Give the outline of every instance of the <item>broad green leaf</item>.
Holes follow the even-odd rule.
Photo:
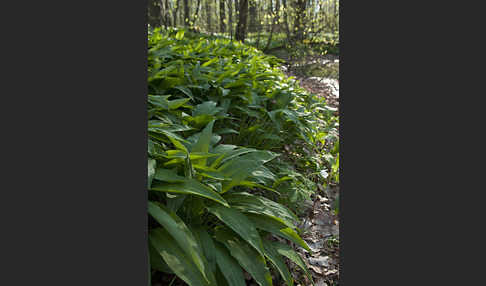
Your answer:
[[[264,257],[248,244],[240,239],[237,234],[223,228],[217,228],[215,232],[215,236],[217,240],[224,244],[231,254],[239,263],[254,279],[260,286],[272,286],[272,279]]]
[[[251,221],[243,214],[237,210],[219,205],[212,206],[207,206],[208,211],[213,214],[217,217],[225,224],[234,231],[240,235],[242,239],[246,241],[256,249],[260,254],[264,255],[263,247],[261,238],[257,230]]]
[[[214,123],[214,121],[211,121],[203,130],[200,135],[197,142],[192,146],[191,153],[195,152],[199,152],[208,153],[211,141],[212,135],[212,131]],[[197,164],[206,165],[207,159],[205,158],[201,158],[203,159],[195,160],[193,164]]]
[[[216,119],[216,117],[212,115],[205,114],[203,115],[199,115],[195,117],[188,117],[187,120],[189,120],[194,125],[197,127],[201,127],[207,124]]]
[[[223,192],[222,191],[222,184],[220,182],[217,182],[213,183],[208,183],[208,187],[209,185],[214,190],[219,193]]]
[[[223,183],[223,193],[229,190],[233,187],[238,185],[250,175],[252,171],[259,167],[262,163],[255,161],[235,159],[228,162],[216,170],[222,173],[228,178],[231,178],[231,181]]]
[[[166,182],[173,183],[183,182],[187,179],[186,178],[178,175],[173,171],[169,169],[157,168],[155,172],[154,178],[157,180]]]
[[[173,272],[160,255],[155,249],[151,242],[149,241],[148,245],[149,251],[149,255],[150,263],[151,267],[159,271],[167,273],[173,274]]]
[[[214,58],[208,61],[201,65],[201,67],[205,67],[210,65],[218,61],[219,59],[218,57],[214,57]]]
[[[149,95],[148,98],[148,102],[153,105],[163,110],[168,110],[169,108],[169,103],[167,99],[170,96],[161,96]]]
[[[225,206],[229,207],[228,203],[217,193],[210,188],[206,186],[194,179],[187,179],[182,183],[163,183],[155,182],[151,187],[151,191],[159,191],[172,193],[187,194],[195,195],[207,198],[219,203]]]
[[[148,212],[157,222],[161,224],[180,246],[182,250],[186,252],[187,256],[191,258],[194,263],[202,273],[206,273],[205,266],[203,260],[203,252],[190,230],[180,218],[174,213],[167,209],[163,205],[159,205],[149,201],[148,204]]]
[[[169,139],[173,144],[176,148],[183,151],[187,154],[188,152],[187,148],[180,142],[183,142],[186,140],[183,141],[180,141],[174,137],[170,136],[168,136]]]
[[[205,159],[218,156],[218,154],[214,154],[202,152],[191,152],[189,155],[191,160],[194,160],[195,162],[199,162],[195,160],[204,159]]]
[[[187,155],[184,151],[180,150],[167,150],[165,153],[168,155],[163,156],[168,159],[180,158],[184,159],[188,156]]]
[[[200,245],[202,246],[203,252],[208,263],[210,272],[215,274],[216,270],[216,251],[214,242],[210,235],[207,233],[206,228],[201,226],[196,226],[198,227],[191,227],[191,230]]]
[[[292,180],[293,180],[293,178],[289,176],[285,176],[281,178],[280,178],[276,181],[274,182],[273,187],[274,188],[275,188],[283,182],[285,181]]]
[[[182,205],[185,200],[187,196],[188,195],[181,195],[183,194],[175,195],[171,195],[167,194],[167,208],[171,210],[173,212],[177,212]]]
[[[163,148],[162,147],[159,143],[155,142],[152,140],[148,139],[148,153],[149,155],[154,157],[162,155],[164,152]]]
[[[291,260],[293,262],[303,270],[309,280],[311,281],[312,285],[314,285],[314,284],[311,273],[310,272],[306,266],[304,261],[303,260],[290,246],[277,242],[270,242],[273,247],[279,254],[284,256]]]
[[[279,195],[280,195],[280,193],[274,189],[270,188],[260,184],[254,182],[248,181],[242,181],[237,185],[241,185],[243,186],[259,188],[274,192],[275,193]]]
[[[198,164],[194,164],[193,167],[197,170],[201,172],[218,172],[217,169],[216,169],[206,166]]]
[[[175,38],[178,40],[182,40],[184,36],[184,32],[186,31],[183,30],[179,30],[176,34]]]
[[[244,192],[234,193],[225,195],[224,198],[230,203],[232,207],[244,212],[250,213],[261,214],[267,215],[283,223],[289,227],[295,229],[295,224],[297,224],[299,220],[297,216],[284,206],[264,197],[254,195]]]
[[[195,117],[201,115],[214,115],[221,111],[223,109],[219,107],[216,107],[217,103],[212,101],[207,101],[200,104],[196,105],[192,113],[192,116]]]
[[[221,164],[223,164],[228,161],[241,155],[246,154],[252,152],[256,152],[257,150],[249,148],[239,148],[241,149],[229,150],[227,151],[211,164],[211,167],[215,168]],[[220,153],[222,152],[217,152]]]
[[[275,158],[277,155],[273,152],[257,150],[253,149],[244,148],[228,152],[220,161],[224,164],[217,169],[222,170],[227,170],[228,173],[239,173],[244,170],[245,177],[243,174],[239,174],[238,177],[246,178],[246,176],[260,169],[263,164]],[[235,170],[234,166],[238,166],[241,164],[247,164],[248,168],[246,167],[241,170]],[[214,162],[213,165],[220,163],[218,162]],[[247,161],[248,163],[242,163]],[[254,164],[249,163],[254,162]]]
[[[174,89],[176,89],[180,91],[186,95],[192,100],[194,101],[194,97],[191,90],[188,88],[184,86],[175,86]]]
[[[200,175],[205,177],[217,180],[222,180],[220,181],[227,180],[227,179],[222,173],[215,171],[206,171],[202,172],[198,172]]]
[[[276,267],[280,274],[286,282],[287,285],[290,286],[294,285],[292,276],[287,267],[282,257],[268,240],[264,240],[263,243],[265,251],[265,255],[273,264]]]
[[[272,160],[277,157],[278,157],[278,154],[275,153],[270,151],[262,150],[257,150],[259,151],[248,153],[241,157],[242,159],[247,160],[252,160],[257,161],[263,164],[268,162]]]
[[[220,154],[224,154],[233,150],[238,147],[236,145],[220,144],[216,146],[215,146],[212,151],[214,153]]]
[[[210,286],[209,281],[204,276],[193,262],[181,248],[170,234],[164,228],[157,228],[150,231],[149,235],[149,239],[155,249],[159,254],[164,259],[166,263],[177,276],[190,285]]]
[[[197,141],[192,147],[191,152],[202,152],[207,153],[209,152],[209,148],[212,135],[212,131],[214,123],[214,121],[212,121],[204,128],[199,137]]]
[[[218,243],[216,243],[215,248],[216,260],[219,267],[229,286],[246,286],[245,278],[240,265],[238,263],[229,253],[225,247]]]
[[[164,163],[163,165],[166,167],[177,164],[183,164],[181,163],[185,162],[185,158],[177,158],[173,159]]]
[[[178,108],[182,106],[190,100],[190,98],[186,98],[182,99],[178,99],[169,101],[168,104],[169,109],[173,110]]]
[[[276,181],[277,179],[276,175],[263,165],[258,168],[251,173],[251,176],[255,178],[259,178],[268,180],[272,181]]]
[[[149,133],[150,132],[153,132],[161,134],[163,134],[169,138],[170,139],[173,139],[180,142],[187,142],[185,139],[174,133],[170,131],[159,128],[148,128]],[[172,140],[170,141],[173,142]]]
[[[305,241],[291,228],[277,220],[269,216],[249,213],[245,215],[252,221],[252,222],[257,228],[287,239],[293,242],[302,247],[311,253],[311,250]]]

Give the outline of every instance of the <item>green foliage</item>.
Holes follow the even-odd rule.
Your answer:
[[[242,269],[249,273],[259,285],[271,285],[270,264],[275,267],[289,286],[294,282],[284,262],[284,257],[291,259],[307,271],[294,252],[284,247],[272,244],[272,235],[287,239],[306,249],[308,245],[299,237],[298,218],[294,211],[298,202],[310,196],[316,188],[315,183],[301,169],[312,170],[316,175],[327,164],[312,158],[312,152],[300,161],[292,159],[285,148],[290,144],[297,148],[322,149],[333,120],[322,99],[306,93],[291,79],[285,77],[278,67],[280,62],[277,58],[265,55],[254,48],[222,38],[201,36],[183,30],[149,31],[148,46],[148,156],[149,242],[150,260],[153,271],[174,273],[189,285],[245,285]],[[326,169],[332,170],[331,158]]]

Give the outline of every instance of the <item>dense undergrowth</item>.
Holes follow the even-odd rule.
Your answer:
[[[338,32],[333,32],[321,33],[318,35],[310,36],[301,42],[297,41],[287,41],[288,36],[284,33],[274,33],[269,44],[268,42],[268,32],[262,32],[260,33],[249,33],[247,41],[245,43],[262,50],[266,47],[265,53],[272,55],[284,60],[285,64],[294,75],[301,77],[323,77],[339,79],[339,63],[322,64],[324,58],[333,59],[339,57],[339,36]]]
[[[246,43],[247,44],[257,48],[262,49],[268,46],[268,51],[279,49],[286,49],[291,53],[300,50],[304,50],[308,52],[311,50],[316,53],[325,54],[330,54],[339,55],[339,32],[334,32],[321,33],[318,35],[310,35],[300,43],[295,41],[289,42],[287,34],[281,32],[272,34],[271,42],[268,44],[269,32],[249,33]]]
[[[244,270],[260,285],[273,285],[276,279],[283,279],[287,285],[293,285],[293,278],[286,265],[285,258],[297,264],[308,274],[305,264],[293,249],[292,244],[309,249],[299,235],[299,205],[322,186],[338,182],[339,148],[337,131],[338,121],[322,98],[306,93],[292,78],[286,78],[278,68],[281,60],[264,54],[252,47],[226,39],[199,35],[180,30],[149,31],[148,46],[148,172],[150,277],[157,272],[172,273],[190,285],[245,285]],[[280,237],[289,241],[290,245],[276,241],[273,237]]]

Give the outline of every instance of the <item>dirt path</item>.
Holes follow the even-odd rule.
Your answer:
[[[329,105],[334,108],[338,108],[339,102],[339,80],[337,79],[339,72],[339,60],[332,55],[312,61],[314,62],[310,64],[319,64],[320,66],[321,73],[327,73],[327,70],[333,70],[334,72],[333,77],[306,76],[304,72],[300,70],[297,72],[298,69],[287,66],[282,67],[282,69],[286,75],[295,77],[301,84],[301,86],[310,92],[324,97]]]
[[[333,211],[333,206],[338,203],[337,199],[339,192],[339,186],[334,186],[325,189],[319,186],[319,192],[312,197],[312,201],[306,201],[306,216],[299,227],[303,230],[302,237],[307,243],[311,249],[311,253],[299,248],[299,253],[306,263],[312,274],[316,286],[332,286],[339,285],[339,217]],[[306,77],[285,71],[288,76],[293,76],[300,81],[301,86],[310,92],[316,94],[325,98],[329,106],[335,108],[337,114],[339,106],[339,81],[331,78],[311,77]],[[303,273],[295,265],[291,265],[292,273],[299,278],[298,281],[307,281],[303,284],[297,284],[297,286],[304,286],[311,285]]]

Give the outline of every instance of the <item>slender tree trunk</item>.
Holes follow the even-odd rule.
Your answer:
[[[244,42],[246,37],[247,24],[248,8],[248,0],[240,0],[239,3],[239,17],[236,32],[235,39],[238,41]]]
[[[180,0],[177,0],[176,2],[176,6],[173,13],[173,21],[174,27],[177,27],[178,12],[179,8]]]
[[[239,19],[239,6],[240,8],[239,0],[235,0],[235,4],[234,8],[235,14],[234,13],[236,22],[235,32],[236,34],[237,24],[237,19]]]
[[[220,14],[220,31],[221,33],[225,33],[226,27],[225,22],[226,18],[225,9],[225,1],[223,0],[219,0]]]
[[[200,5],[200,0],[198,0],[196,6],[197,4],[196,9],[196,11],[193,18],[192,22],[195,27],[196,20],[197,22],[198,15],[200,8],[199,9]]]
[[[166,8],[163,0],[161,0],[159,1],[160,17],[160,25],[165,27],[166,29],[167,27],[167,22],[165,17],[167,9]]]
[[[275,11],[273,12],[272,12],[273,22],[272,22],[270,34],[268,39],[266,47],[265,46],[264,51],[266,51],[269,49],[272,39],[276,24],[277,22],[278,24],[279,18],[280,2],[277,0],[276,3]],[[270,11],[272,11],[272,4],[270,2]]]
[[[288,13],[287,0],[283,0],[284,14],[284,24],[286,31],[287,37],[287,41],[290,41],[291,37],[291,35],[288,20]]]
[[[210,1],[208,0],[206,0],[205,5],[206,10],[207,24],[207,28],[208,32],[212,32],[212,24],[211,20],[212,20],[211,16],[210,5]]]
[[[335,30],[339,30],[339,15],[338,4],[338,0],[335,0],[334,3],[334,9],[335,25]]]
[[[184,0],[184,26],[189,26],[189,18],[190,20],[189,11],[189,5],[188,0]]]
[[[258,27],[259,27],[258,31],[256,44],[256,48],[259,49],[261,37],[261,30],[262,32],[261,25],[261,15],[265,15],[263,5],[261,5],[260,8],[258,20]]]
[[[304,38],[304,26],[303,24],[305,20],[306,5],[307,1],[305,0],[297,0],[297,7],[295,23],[295,28],[297,29],[296,34],[296,40],[302,42]]]
[[[233,6],[232,4],[233,0],[226,0],[228,4],[229,20],[229,29],[231,41],[233,38]]]
[[[250,15],[248,31],[251,32],[256,32],[257,30],[257,24],[256,26],[257,18],[257,4],[255,0],[249,0],[249,17]]]
[[[165,5],[166,9],[165,14],[165,20],[167,25],[169,26],[173,25],[171,23],[170,10],[169,1],[167,0],[165,0]]]

